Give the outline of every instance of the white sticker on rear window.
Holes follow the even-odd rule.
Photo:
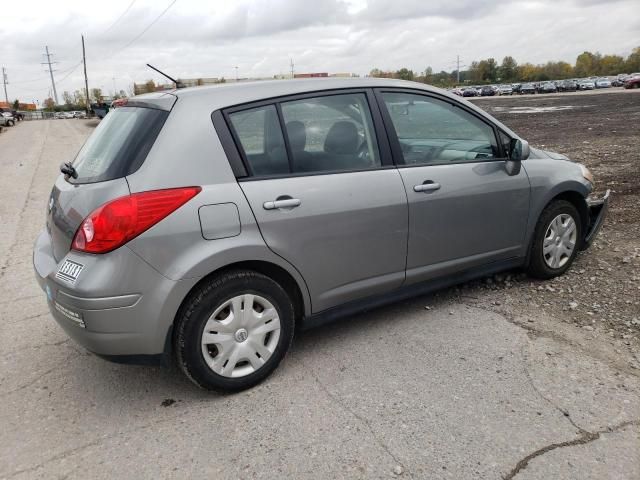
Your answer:
[[[69,260],[65,260],[65,261],[60,267],[56,274],[56,278],[60,279],[66,282],[71,284],[75,284],[80,274],[84,267],[83,265]]]

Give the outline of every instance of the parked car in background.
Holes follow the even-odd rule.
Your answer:
[[[541,84],[539,88],[539,93],[553,93],[557,92],[557,88],[554,82],[546,82],[542,84]]]
[[[78,119],[86,118],[86,112],[84,111],[74,111],[73,113],[72,111],[73,117],[74,118],[80,118]]]
[[[609,88],[613,85],[612,84],[610,80],[606,78],[599,78],[594,81],[595,88]]]
[[[513,93],[513,87],[510,85],[505,84],[501,84],[496,87],[497,94],[500,95],[512,95]]]
[[[14,126],[16,122],[15,118],[11,112],[6,111],[0,113],[1,121],[3,126]]]
[[[534,84],[532,83],[524,83],[526,84],[522,84],[519,90],[520,95],[521,94],[534,94],[536,93],[536,89]]]
[[[11,115],[15,121],[20,121],[24,120],[24,115],[16,110],[8,108],[0,108],[0,113],[7,113],[11,114]]]
[[[550,279],[568,271],[577,255],[591,244],[606,214],[608,198],[590,199],[594,180],[587,168],[555,153],[535,149],[488,113],[439,89],[412,82],[369,78],[258,82],[175,90],[135,97],[106,116],[71,163],[63,164],[47,201],[46,225],[34,244],[33,261],[37,281],[45,293],[51,315],[72,339],[92,352],[115,361],[161,362],[173,358],[188,378],[202,388],[235,391],[256,385],[276,369],[293,341],[295,331],[380,305],[519,266],[536,278]]]
[[[582,80],[578,82],[578,90],[583,90],[581,91],[587,90],[591,90],[595,89],[595,83],[591,80]]]
[[[475,87],[468,87],[470,88],[465,88],[462,93],[462,96],[465,97],[474,97],[478,96],[478,93]]]
[[[481,90],[481,96],[492,96],[496,95],[496,91],[495,87],[491,86],[483,86]]]
[[[520,93],[520,88],[521,90],[522,84],[520,83],[515,83],[511,84],[512,88],[512,92],[515,93]]]
[[[640,74],[639,76],[631,77],[631,76],[626,79],[623,85],[625,89],[640,88]]]
[[[577,83],[573,80],[563,80],[559,85],[559,91],[568,92],[572,92],[577,90]]]

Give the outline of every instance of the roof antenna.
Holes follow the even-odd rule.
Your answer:
[[[182,83],[177,80],[176,80],[165,73],[161,71],[155,67],[149,64],[145,64],[149,67],[162,75],[167,78],[176,85],[176,89],[185,88],[185,87]]]

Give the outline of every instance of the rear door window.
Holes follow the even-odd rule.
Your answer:
[[[231,112],[228,116],[236,141],[253,176],[284,176],[282,175],[363,170],[381,167],[381,159],[371,114],[365,93],[350,93],[310,97]]]
[[[291,153],[293,173],[360,170],[380,167],[381,163],[372,120],[365,93],[354,93],[310,98],[282,103],[282,113]]]
[[[169,113],[165,111],[156,109],[135,107],[124,107],[113,110],[103,119],[76,156],[73,165],[78,175],[76,179],[71,178],[67,179],[73,183],[90,183],[101,182],[123,177],[133,173],[142,165]]]
[[[229,117],[252,173],[257,176],[276,175],[289,173],[289,165],[284,141],[276,109],[274,105],[267,106],[231,113]]]

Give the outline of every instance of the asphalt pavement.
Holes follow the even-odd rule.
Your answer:
[[[640,479],[640,373],[619,362],[609,345],[584,340],[584,332],[551,318],[521,314],[505,315],[444,296],[427,296],[366,313],[298,335],[290,354],[271,378],[251,391],[221,396],[196,389],[175,369],[109,364],[74,345],[54,322],[32,272],[31,249],[37,232],[43,228],[47,198],[60,163],[71,159],[92,129],[82,120],[26,121],[0,135],[0,478],[268,478],[324,479],[343,478],[487,479]]]

